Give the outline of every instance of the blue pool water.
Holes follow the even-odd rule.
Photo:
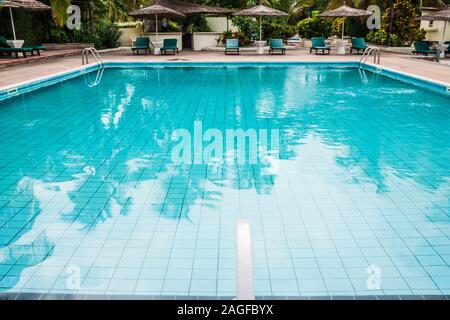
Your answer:
[[[296,66],[292,67],[197,67],[106,69],[100,83],[92,88],[86,75],[0,103],[0,291],[18,292],[230,296],[235,295],[235,225],[238,218],[247,218],[251,225],[253,238],[256,294],[294,296],[398,294],[450,294],[450,101],[448,97],[370,72],[362,73],[354,68]],[[174,163],[172,131],[184,128],[193,133],[195,121],[200,121],[204,129],[274,129],[279,130],[279,148],[257,163],[234,164],[221,161],[236,156],[231,151],[207,163]]]

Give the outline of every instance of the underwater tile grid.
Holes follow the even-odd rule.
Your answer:
[[[91,86],[91,73],[0,102],[0,292],[178,296],[235,296],[235,225],[238,218],[250,221],[254,243],[255,288],[257,296],[450,295],[450,124],[449,97],[370,72],[362,73],[355,68],[334,66],[231,67],[206,67],[134,68],[106,69],[99,85]],[[203,129],[279,130],[280,147],[255,164],[237,164],[224,161],[237,155],[229,151],[214,163],[174,163],[172,132],[181,128],[193,134],[195,122],[201,122]],[[371,270],[378,270],[379,288],[370,287]],[[237,152],[249,152],[247,145]]]

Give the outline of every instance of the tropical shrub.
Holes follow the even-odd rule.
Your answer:
[[[388,7],[383,16],[383,28],[390,31],[392,40],[393,36],[397,36],[396,42],[401,45],[405,44],[410,45],[415,41],[421,39],[423,32],[420,30],[418,22],[414,19],[417,17],[416,11],[410,0],[396,0],[392,5]]]
[[[121,33],[117,25],[111,22],[104,20],[100,20],[95,26],[95,34],[98,39],[96,43],[97,49],[114,48],[118,46]]]
[[[404,44],[402,40],[397,35],[393,34],[394,35],[391,35],[389,42],[390,42],[390,46],[395,47],[402,47]]]
[[[314,18],[308,18],[301,21],[297,24],[298,33],[301,37],[309,39],[313,37],[317,37],[322,36],[327,38],[327,37],[331,36],[332,30],[332,21],[318,17]]]
[[[387,44],[387,40],[388,36],[386,31],[383,29],[379,29],[381,30],[372,30],[368,33],[366,37],[367,41],[376,44],[383,45]]]
[[[50,41],[56,43],[68,43],[70,42],[70,38],[69,36],[64,29],[57,28],[53,28],[50,32]]]
[[[178,23],[174,21],[167,19],[166,19],[162,25],[160,27],[160,31],[165,32],[179,32],[182,30],[182,26]]]
[[[284,20],[280,19],[265,19],[262,25],[263,33],[263,37],[266,39],[276,38],[280,38],[286,40],[290,38],[296,34],[297,30],[295,26],[287,24]]]
[[[250,17],[242,17],[238,16],[232,18],[232,22],[233,24],[238,30],[244,38],[244,42],[246,43],[250,43],[253,39],[258,39],[259,37],[259,23],[254,19]]]
[[[227,31],[223,32],[219,40],[222,44],[225,44],[226,43],[226,39],[238,39],[239,41],[239,45],[241,46],[245,46],[250,44],[251,42],[252,44],[252,40],[247,37],[244,33],[239,31],[237,32],[236,32]]]
[[[78,30],[74,30],[74,35],[72,40],[73,42],[88,43],[93,43],[96,48],[100,48],[100,41],[97,35],[95,34],[91,34],[82,29]]]
[[[125,22],[121,22],[115,23],[119,28],[133,28],[137,27],[137,26],[142,24],[142,22],[140,21],[129,21]]]
[[[229,31],[224,31],[219,39],[219,43],[220,41],[223,45],[224,43],[225,45],[226,39],[231,39],[235,36],[233,36],[233,32]]]
[[[348,17],[345,20],[345,35],[352,37],[364,37],[367,35],[368,31],[365,21],[367,21],[364,19]],[[342,32],[342,18],[335,18],[332,23],[332,35],[341,37]]]
[[[333,20],[332,25],[332,30],[331,32],[333,36],[341,36],[342,32],[342,18],[337,18]]]

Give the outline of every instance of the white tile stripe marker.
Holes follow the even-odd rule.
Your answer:
[[[247,220],[243,219],[238,219],[236,227],[236,257],[237,267],[236,271],[237,277],[237,300],[255,300],[254,290],[253,263],[252,243],[250,226]]]

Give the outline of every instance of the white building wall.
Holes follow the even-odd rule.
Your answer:
[[[211,30],[211,32],[219,32],[221,33],[227,30],[227,18],[225,17],[206,17],[207,23]],[[229,30],[233,32],[237,32],[237,28],[234,27],[231,21],[231,19],[229,19]]]
[[[444,34],[444,30],[445,22],[443,21],[433,21],[432,23],[429,21],[421,20],[421,22],[420,27],[426,31],[426,37],[425,39],[429,41],[441,41]],[[450,22],[447,22],[445,30],[445,34],[444,41],[450,41]],[[422,15],[426,15],[436,11],[430,10],[423,10]]]

